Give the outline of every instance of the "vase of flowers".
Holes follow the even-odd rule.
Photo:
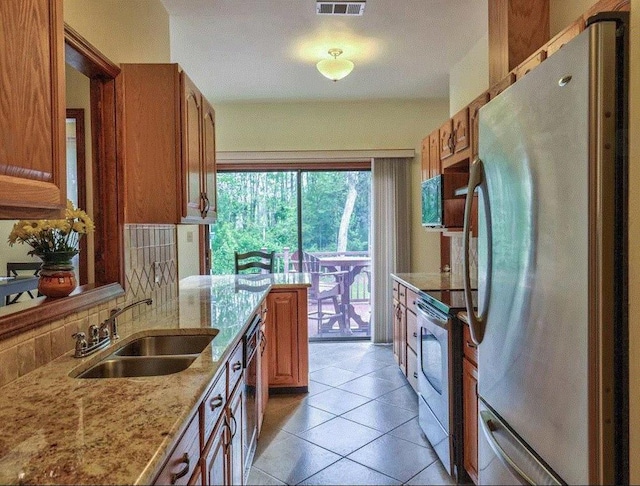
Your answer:
[[[71,201],[67,201],[67,206],[64,219],[56,220],[19,220],[14,226],[9,236],[8,241],[11,247],[16,243],[27,244],[33,248],[27,254],[39,257],[42,261],[39,277],[38,291],[43,295],[50,297],[63,297],[69,295],[77,285],[72,258],[79,253],[79,241],[82,236],[94,231],[94,224],[90,217],[82,210],[76,208]]]

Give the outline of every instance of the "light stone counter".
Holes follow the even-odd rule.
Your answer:
[[[114,346],[87,358],[77,359],[69,353],[1,388],[0,397],[0,484],[148,484],[152,481],[186,426],[187,420],[197,409],[208,387],[244,332],[252,315],[271,288],[309,286],[309,279],[307,274],[277,274],[268,277],[266,282],[251,282],[245,277],[228,276],[210,277],[206,276],[190,277],[180,282],[178,298],[161,308],[154,308],[134,319],[120,324],[121,339],[114,345],[118,347],[136,337],[160,329],[189,333],[191,329],[216,328],[221,331],[188,369],[175,374],[153,377],[100,379],[80,379],[72,377],[112,352]]]
[[[403,273],[391,274],[392,278],[409,287],[414,291],[418,293],[422,291],[451,290],[464,290],[464,285],[463,278],[449,273],[437,273]],[[472,286],[476,288],[476,282],[472,281]]]

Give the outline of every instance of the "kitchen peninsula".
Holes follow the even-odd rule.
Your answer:
[[[306,306],[306,294],[309,283],[307,274],[269,275],[268,285],[252,286],[250,279],[233,276],[194,276],[181,281],[177,298],[165,305],[157,307],[120,326],[121,339],[102,352],[77,360],[71,352],[0,388],[0,420],[3,424],[0,440],[0,484],[151,484],[172,464],[164,464],[176,455],[176,449],[193,430],[196,460],[186,461],[190,469],[188,477],[178,478],[177,484],[207,475],[206,459],[210,449],[204,429],[209,423],[198,425],[199,420],[211,419],[203,401],[218,383],[227,382],[226,361],[236,358],[238,349],[242,350],[242,338],[255,315],[266,310],[267,296],[275,294],[298,293],[297,305]],[[212,342],[185,371],[163,376],[103,379],[82,379],[74,377],[134,338],[155,333],[192,334],[204,328],[214,328],[220,330]],[[297,323],[306,342],[306,313]],[[179,462],[171,468],[174,478],[181,467]],[[306,353],[299,352],[299,359],[306,359]],[[306,365],[300,364],[301,373],[307,371]]]

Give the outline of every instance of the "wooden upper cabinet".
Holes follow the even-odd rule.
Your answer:
[[[546,59],[546,52],[543,48],[535,53],[529,58],[515,68],[514,73],[515,73],[516,81],[520,79],[541,63]]]
[[[582,16],[555,36],[546,46],[546,51],[547,57],[550,56],[559,50],[562,46],[581,33],[584,29],[584,24]]]
[[[489,44],[489,85],[492,86],[501,80],[511,71],[524,61],[549,40],[550,35],[549,16],[549,0],[492,0],[488,2],[489,14],[488,30]]]
[[[439,132],[439,146],[440,160],[443,160],[450,156],[454,154],[453,137],[453,126],[452,119],[449,119],[440,127]]]
[[[430,173],[429,178],[437,176],[441,173],[440,155],[439,146],[439,130],[435,129],[429,136],[429,151],[430,169]]]
[[[198,89],[177,64],[123,64],[121,72],[117,79],[118,99],[122,122],[119,131],[119,153],[123,169],[125,223],[156,224],[192,223],[207,224],[215,222],[215,114]]]
[[[181,81],[183,89],[182,98],[184,121],[182,131],[183,151],[182,158],[185,175],[183,179],[184,188],[183,217],[197,219],[200,215],[202,209],[201,176],[201,139],[202,129],[201,125],[202,119],[202,97],[198,89],[184,72],[181,72]]]
[[[203,98],[203,124],[202,128],[203,142],[203,167],[202,169],[204,182],[203,189],[203,193],[205,197],[205,209],[207,213],[206,218],[215,218],[217,212],[216,159],[215,128],[215,112],[212,106]]]
[[[485,92],[468,105],[469,123],[469,128],[471,151],[471,162],[478,156],[479,128],[479,109],[489,101],[489,93]]]
[[[515,75],[512,73],[510,73],[497,83],[492,86],[488,91],[489,95],[489,100],[493,99],[501,93],[507,88],[515,82]]]
[[[422,140],[421,153],[421,178],[423,181],[430,178],[430,169],[429,146],[429,135]]]
[[[469,127],[468,129],[469,112],[467,107],[459,111],[452,119],[453,131],[453,138],[454,152],[458,153],[468,148],[469,146]]]
[[[65,107],[64,32],[62,9],[62,0],[1,0],[0,6],[0,91],[2,98],[0,105],[0,218],[60,218],[66,206]]]

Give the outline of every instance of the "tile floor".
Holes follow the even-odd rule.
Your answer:
[[[309,485],[394,485],[399,484],[420,485],[453,484],[422,433],[417,422],[417,397],[393,360],[391,346],[374,345],[368,342],[311,342],[309,350],[310,381],[309,394],[272,396],[269,401],[248,483],[254,485],[304,484]]]

